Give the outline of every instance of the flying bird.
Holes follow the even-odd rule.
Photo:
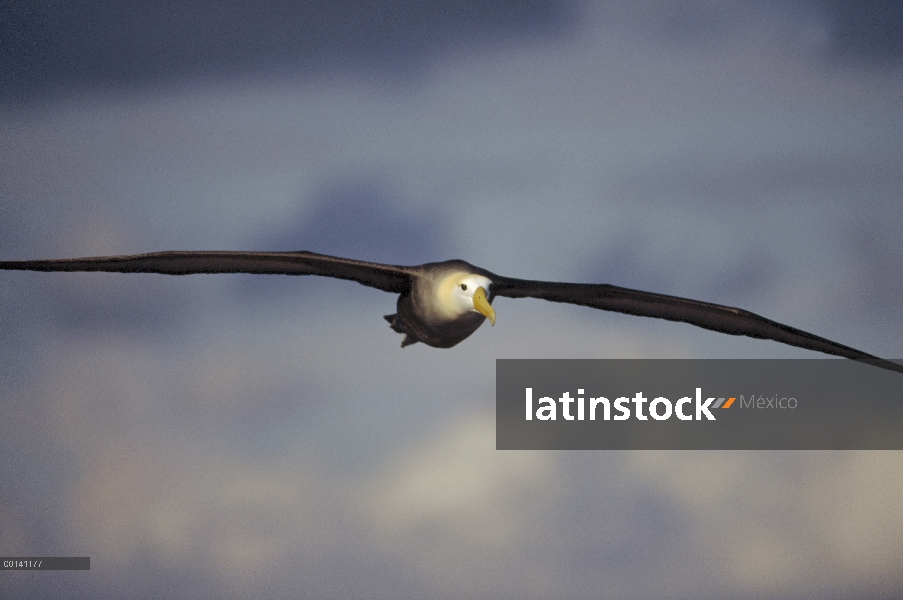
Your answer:
[[[149,273],[176,275],[224,273],[315,275],[355,281],[364,285],[399,295],[396,313],[385,317],[393,330],[404,335],[402,347],[419,342],[438,348],[449,348],[466,339],[487,319],[494,325],[497,316],[491,302],[497,297],[534,298],[635,315],[683,322],[722,333],[772,340],[794,346],[864,362],[878,367],[903,373],[903,366],[738,308],[609,285],[533,281],[500,276],[461,260],[455,260],[412,266],[387,265],[305,252],[170,251],[135,255],[43,260],[0,261],[0,269],[8,270]]]

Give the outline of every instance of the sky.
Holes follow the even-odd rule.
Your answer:
[[[109,0],[88,2],[14,2],[0,8],[0,257],[5,260],[141,253],[164,250],[306,250],[392,264],[413,264],[458,258],[511,277],[607,283],[736,306],[885,358],[903,358],[903,167],[903,13],[898,2],[786,1],[490,2],[175,2],[146,6]],[[496,300],[497,321],[454,348],[405,347],[381,316],[395,312],[395,297],[350,282],[273,276],[3,273],[0,280],[0,555],[92,557],[90,572],[3,572],[0,596],[41,598],[298,598],[885,598],[903,595],[903,457],[897,452],[528,452],[495,450],[495,358],[815,358],[813,353],[771,342],[721,335],[684,325],[529,300]]]

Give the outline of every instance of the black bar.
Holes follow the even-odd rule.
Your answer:
[[[0,557],[0,570],[90,570],[90,557]]]

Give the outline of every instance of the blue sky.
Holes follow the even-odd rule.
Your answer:
[[[903,78],[899,11],[894,3],[743,2],[533,3],[369,3],[212,5],[198,0],[145,14],[113,2],[15,5],[0,56],[0,254],[5,259],[124,254],[174,249],[309,250],[404,265],[457,257],[514,277],[609,283],[737,306],[886,358],[903,358],[903,169]],[[498,299],[498,321],[453,349],[405,348],[381,317],[394,311],[395,297],[348,282],[279,277],[5,273],[0,278],[0,417],[0,555],[91,555],[91,573],[4,573],[0,590],[27,597],[354,597],[887,597],[901,594],[903,466],[898,452],[495,452],[495,358],[812,357],[808,352],[763,341],[723,336],[688,326],[527,300]]]

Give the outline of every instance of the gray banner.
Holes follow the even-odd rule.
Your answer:
[[[0,557],[0,570],[90,570],[90,557]]]
[[[497,364],[497,449],[567,449],[852,450],[903,450],[903,374],[845,359],[777,360],[696,360],[684,359],[558,360],[498,359]]]

